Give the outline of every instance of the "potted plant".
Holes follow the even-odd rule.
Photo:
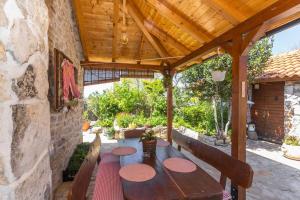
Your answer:
[[[155,154],[156,150],[157,139],[153,130],[151,128],[150,130],[146,130],[146,132],[145,133],[141,135],[140,140],[142,142],[143,146],[143,152],[149,153],[151,155]]]
[[[226,69],[225,66],[222,65],[222,63],[220,64],[221,61],[219,60],[222,58],[218,57],[216,62],[217,62],[214,68],[211,73],[212,77],[213,80],[216,81],[223,81],[225,78],[226,73]]]
[[[106,135],[107,133],[107,138],[109,139],[113,139],[115,135],[115,131],[114,127],[110,127],[107,131]]]
[[[290,135],[286,137],[285,136],[284,142],[281,148],[284,156],[287,158],[295,160],[300,160],[300,138],[294,135]]]

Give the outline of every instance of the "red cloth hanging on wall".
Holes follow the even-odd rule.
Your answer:
[[[71,63],[66,59],[64,59],[61,65],[61,66],[63,70],[63,92],[64,100],[67,101],[69,100],[69,93],[71,89],[71,92],[73,97],[78,98],[80,97],[80,92],[75,82],[74,73],[74,65]]]

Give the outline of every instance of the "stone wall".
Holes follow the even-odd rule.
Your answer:
[[[48,98],[48,80],[47,75],[49,54],[48,53],[48,10],[44,0],[0,0],[0,92],[0,182],[0,199],[3,200],[26,200],[31,199],[38,200],[51,199],[51,193],[52,187],[50,162],[48,149],[50,145],[50,110]]]
[[[80,67],[80,62],[83,58],[82,53],[82,49],[77,28],[76,22],[72,8],[71,0],[46,0],[49,11],[49,29],[48,33],[49,37],[49,67],[53,67],[54,48],[58,49],[71,59],[78,71],[78,81],[81,93],[83,89],[82,82],[82,71]],[[69,159],[73,152],[76,145],[82,141],[81,131],[83,106],[82,100],[77,107],[73,108],[67,112],[62,112],[51,111],[51,118],[50,126],[51,130],[51,140],[52,148],[50,161],[51,162],[53,191],[62,181],[62,172],[67,166]],[[51,75],[50,77],[50,84],[51,82]]]
[[[285,118],[284,120],[285,134],[291,134],[300,136],[300,82],[286,82],[285,85],[285,92],[284,90],[285,96],[285,106],[284,104],[285,110]]]

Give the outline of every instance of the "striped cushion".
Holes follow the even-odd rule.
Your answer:
[[[104,163],[117,162],[119,163],[119,159],[120,161],[119,156],[114,155],[110,152],[111,153],[105,153],[101,154],[101,163]]]
[[[223,190],[223,200],[231,200],[232,199],[230,193],[226,192],[228,191]]]
[[[101,161],[99,165],[95,184],[93,196],[93,200],[123,200],[123,194],[122,187],[120,179],[119,174],[120,165],[119,162],[108,162],[113,158],[109,155],[103,157],[104,161],[106,162]]]

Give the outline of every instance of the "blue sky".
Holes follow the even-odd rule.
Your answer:
[[[297,25],[292,27],[276,34],[274,36],[274,43],[272,51],[273,55],[275,55],[297,49],[300,49],[300,24]],[[87,86],[84,88],[84,96],[85,98],[89,96],[92,93],[96,91],[101,92],[104,90],[113,88],[113,83],[108,83],[104,84],[101,84],[97,85]]]
[[[276,34],[274,36],[274,44],[272,52],[273,52],[273,55],[275,55],[293,50],[298,49],[300,49],[300,24],[297,25],[292,27]]]

